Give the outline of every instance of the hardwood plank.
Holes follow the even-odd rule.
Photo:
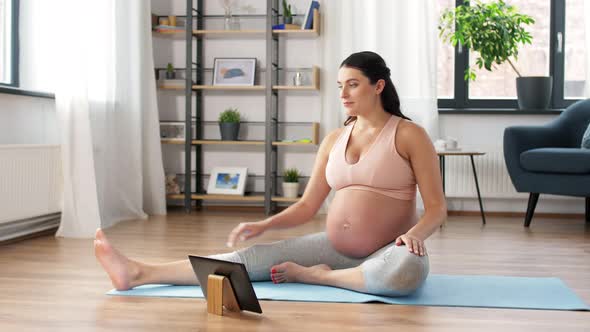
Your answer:
[[[590,312],[408,306],[377,304],[309,303],[273,301],[260,301],[264,315],[245,313],[219,317],[207,314],[207,305],[203,299],[117,297],[104,295],[112,287],[106,275],[94,258],[92,241],[88,239],[68,239],[46,236],[0,246],[0,331],[70,330],[75,331],[115,331],[119,330],[172,331],[182,330],[299,331],[330,331],[357,330],[386,331],[520,331],[585,331],[590,325]],[[487,226],[482,226],[479,217],[450,217],[445,227],[437,231],[427,242],[431,264],[431,273],[508,275],[512,276],[559,277],[585,301],[590,302],[590,227],[585,225],[584,219],[557,219],[537,218],[530,229],[525,229],[520,218],[489,217]],[[230,230],[240,222],[262,220],[265,214],[256,212],[205,211],[188,214],[173,211],[167,216],[156,216],[149,219],[123,222],[105,231],[116,247],[133,258],[152,263],[183,259],[189,254],[209,254],[226,251],[225,242]],[[313,221],[298,228],[267,233],[248,244],[278,240],[323,230],[325,216],[319,214]]]

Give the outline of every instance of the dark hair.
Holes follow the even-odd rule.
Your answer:
[[[384,89],[380,95],[383,108],[387,112],[410,121],[411,119],[402,114],[400,107],[400,100],[394,85],[390,77],[390,71],[382,57],[376,53],[368,51],[364,51],[351,54],[341,63],[340,68],[344,67],[348,67],[360,70],[369,80],[372,85],[376,84],[378,80],[383,79],[385,83]],[[349,116],[344,123],[345,126],[356,119],[356,116]]]

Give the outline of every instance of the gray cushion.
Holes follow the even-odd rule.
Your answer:
[[[590,149],[590,122],[583,136],[581,147],[585,149]]]
[[[527,170],[534,172],[557,173],[580,174],[590,174],[590,150],[578,148],[539,148],[525,151],[520,154],[520,162],[522,167]]]

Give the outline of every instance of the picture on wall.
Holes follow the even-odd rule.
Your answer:
[[[226,85],[249,86],[254,86],[256,67],[256,58],[214,58],[214,66],[213,85]]]
[[[247,168],[243,167],[214,167],[211,172],[208,185],[207,194],[221,194],[240,195],[244,195],[247,175]]]

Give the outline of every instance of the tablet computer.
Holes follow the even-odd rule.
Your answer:
[[[193,269],[200,283],[204,295],[207,297],[207,291],[208,275],[213,274],[227,277],[234,291],[240,309],[259,313],[263,313],[253,288],[244,264],[219,260],[206,257],[189,255],[189,259]]]

